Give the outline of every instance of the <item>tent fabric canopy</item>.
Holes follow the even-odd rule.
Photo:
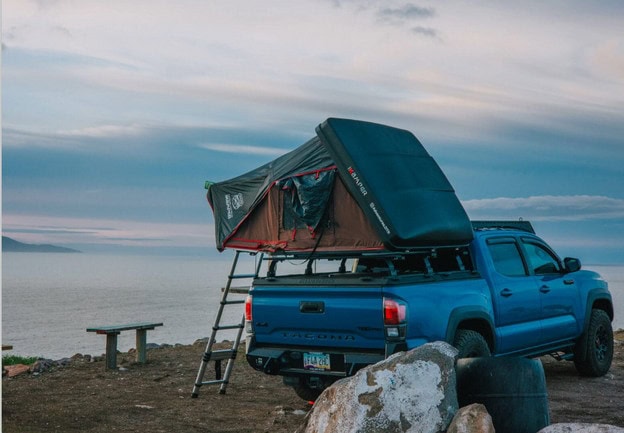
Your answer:
[[[394,250],[464,245],[472,240],[472,226],[452,187],[437,164],[412,133],[381,124],[348,119],[329,118],[316,128],[317,136],[296,149],[266,164],[238,177],[209,185],[207,197],[214,213],[217,249],[233,248],[268,251],[324,251],[387,249]]]
[[[333,190],[335,174],[334,170],[324,171],[302,176],[293,176],[286,179],[281,187],[282,191],[289,191],[289,202],[284,207],[284,227],[293,229],[297,227],[298,222],[303,223],[313,231],[316,231],[326,211],[329,199]],[[288,225],[285,221],[290,216]]]
[[[225,246],[226,240],[234,234],[237,228],[261,202],[268,192],[277,182],[295,174],[301,174],[329,169],[334,163],[317,136],[296,149],[270,162],[247,173],[226,181],[215,183],[209,186],[207,197],[214,213],[217,247],[221,251]]]

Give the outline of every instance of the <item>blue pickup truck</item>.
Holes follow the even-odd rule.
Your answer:
[[[550,354],[559,359],[573,361],[580,375],[602,376],[610,369],[613,352],[613,306],[607,283],[595,272],[581,269],[580,260],[572,258],[560,259],[550,247],[536,235],[528,222],[514,228],[480,222],[474,224],[474,238],[469,245],[396,252],[317,254],[307,260],[299,260],[302,269],[298,270],[289,254],[271,255],[267,274],[254,280],[246,306],[247,361],[255,369],[271,375],[281,375],[286,385],[292,386],[301,398],[312,400],[337,379],[352,375],[360,368],[379,361],[398,351],[408,350],[431,341],[446,341],[458,349],[460,357],[493,356],[518,356],[533,357]]]

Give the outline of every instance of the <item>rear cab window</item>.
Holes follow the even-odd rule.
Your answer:
[[[502,238],[492,238],[487,240],[487,246],[493,261],[494,267],[497,272],[503,275],[511,277],[523,277],[527,275],[527,269],[518,244],[514,238],[508,237]]]

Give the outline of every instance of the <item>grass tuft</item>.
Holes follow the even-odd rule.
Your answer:
[[[16,355],[2,355],[2,365],[14,365],[19,364],[30,365],[36,362],[40,358],[36,357],[27,357]]]

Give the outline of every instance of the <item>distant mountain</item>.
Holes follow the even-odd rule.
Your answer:
[[[40,245],[34,244],[28,244],[20,242],[6,236],[2,236],[2,252],[33,252],[56,253],[80,253],[80,251],[74,249],[68,248],[45,244]]]

